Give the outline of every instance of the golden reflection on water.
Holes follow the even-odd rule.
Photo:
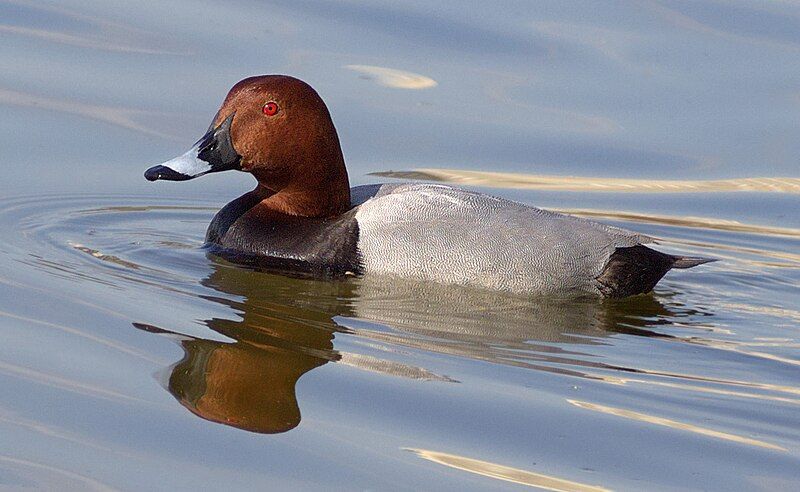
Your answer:
[[[708,377],[695,374],[658,371],[641,368],[634,371],[643,374],[694,381],[723,384],[733,386],[743,387],[800,395],[800,388],[791,386],[740,380]]]
[[[747,347],[797,347],[796,343],[789,342],[777,343],[755,342],[745,342],[725,340],[717,340],[698,337],[694,336],[689,337],[673,336],[668,340],[699,345],[714,349],[737,353],[745,356],[761,358],[790,365],[800,365],[800,360],[780,356],[773,354],[758,351],[748,350]]]
[[[435,87],[439,84],[432,78],[419,74],[385,67],[366,65],[346,65],[345,68],[361,73],[365,78],[372,79],[380,85],[387,87],[401,89],[412,89],[417,90]]]
[[[736,311],[747,313],[759,314],[769,316],[780,318],[787,318],[795,321],[800,322],[800,310],[789,309],[780,307],[760,306],[738,303],[733,303],[728,302],[720,304],[722,307]]]
[[[102,261],[113,263],[119,266],[136,270],[139,269],[138,264],[124,260],[116,256],[105,254],[97,250],[78,244],[71,244],[69,245],[75,249],[90,255]]]
[[[601,210],[579,209],[552,209],[561,212],[585,217],[604,218],[627,221],[659,224],[683,227],[708,229],[761,235],[766,236],[780,236],[794,238],[800,238],[800,229],[744,224],[737,221],[700,217],[671,216],[663,215]],[[793,257],[800,258],[800,254]]]
[[[705,436],[778,451],[787,451],[787,449],[777,445],[762,441],[729,433],[718,431],[695,425],[660,417],[619,408],[613,407],[582,401],[567,399],[569,403],[580,408],[591,410],[607,414],[656,425],[669,427],[678,430],[686,431]]]
[[[631,383],[670,388],[688,391],[729,396],[740,398],[757,399],[761,400],[800,405],[800,399],[736,391],[687,384],[631,378],[627,377],[610,376],[595,374],[590,374],[598,379],[610,384],[623,385]]]
[[[792,177],[766,177],[714,180],[663,180],[560,176],[448,169],[419,168],[409,171],[392,171],[371,173],[374,175],[392,178],[426,180],[458,184],[513,189],[575,191],[654,193],[700,193],[750,191],[800,194],[800,178]]]
[[[595,485],[590,485],[574,481],[511,467],[499,464],[447,453],[423,449],[406,448],[407,451],[411,451],[421,458],[436,463],[449,467],[492,478],[552,491],[565,492],[605,492],[609,489]]]
[[[749,351],[737,349],[736,352],[749,356],[761,358],[773,361],[796,366],[800,365],[800,360],[797,359],[789,358],[763,352]]]

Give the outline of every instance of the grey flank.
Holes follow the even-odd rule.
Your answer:
[[[599,293],[596,280],[617,248],[652,242],[651,238],[625,230],[562,214],[547,211],[505,199],[443,185],[427,184],[400,184],[353,188],[353,204],[361,204],[355,216],[359,226],[358,247],[366,275],[380,274],[502,290],[522,294]]]

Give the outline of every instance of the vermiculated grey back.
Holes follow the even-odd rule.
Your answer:
[[[580,291],[598,293],[596,280],[616,248],[633,246],[653,241],[649,237],[579,218],[547,211],[508,200],[443,185],[425,184],[402,184],[381,186],[373,197],[361,204],[356,214],[360,232],[358,244],[366,274],[375,273],[401,276],[453,284],[470,285],[519,293],[552,294]]]

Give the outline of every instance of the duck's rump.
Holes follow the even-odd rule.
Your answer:
[[[354,274],[378,274],[501,290],[522,294],[554,294],[587,293],[621,297],[649,291],[670,268],[693,266],[705,261],[701,259],[682,259],[642,246],[653,239],[629,231],[483,194],[442,185],[422,184],[363,185],[352,189],[353,209],[336,219],[298,219],[266,224],[247,219],[244,213],[255,204],[246,195],[226,206],[211,223],[207,238],[208,242],[218,246],[227,258],[270,270],[291,271],[327,276]]]
[[[608,261],[602,272],[597,278],[597,287],[603,296],[618,298],[649,292],[666,273],[673,268],[684,269],[707,263],[715,260],[709,258],[676,256],[663,253],[641,245],[617,248]]]

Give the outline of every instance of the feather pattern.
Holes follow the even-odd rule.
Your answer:
[[[360,232],[357,246],[365,274],[378,273],[453,284],[461,284],[520,293],[553,294],[575,292],[599,293],[597,279],[617,248],[653,242],[649,237],[587,220],[544,210],[497,197],[443,185],[429,184],[390,184],[353,188],[353,202],[359,206],[355,215]]]

